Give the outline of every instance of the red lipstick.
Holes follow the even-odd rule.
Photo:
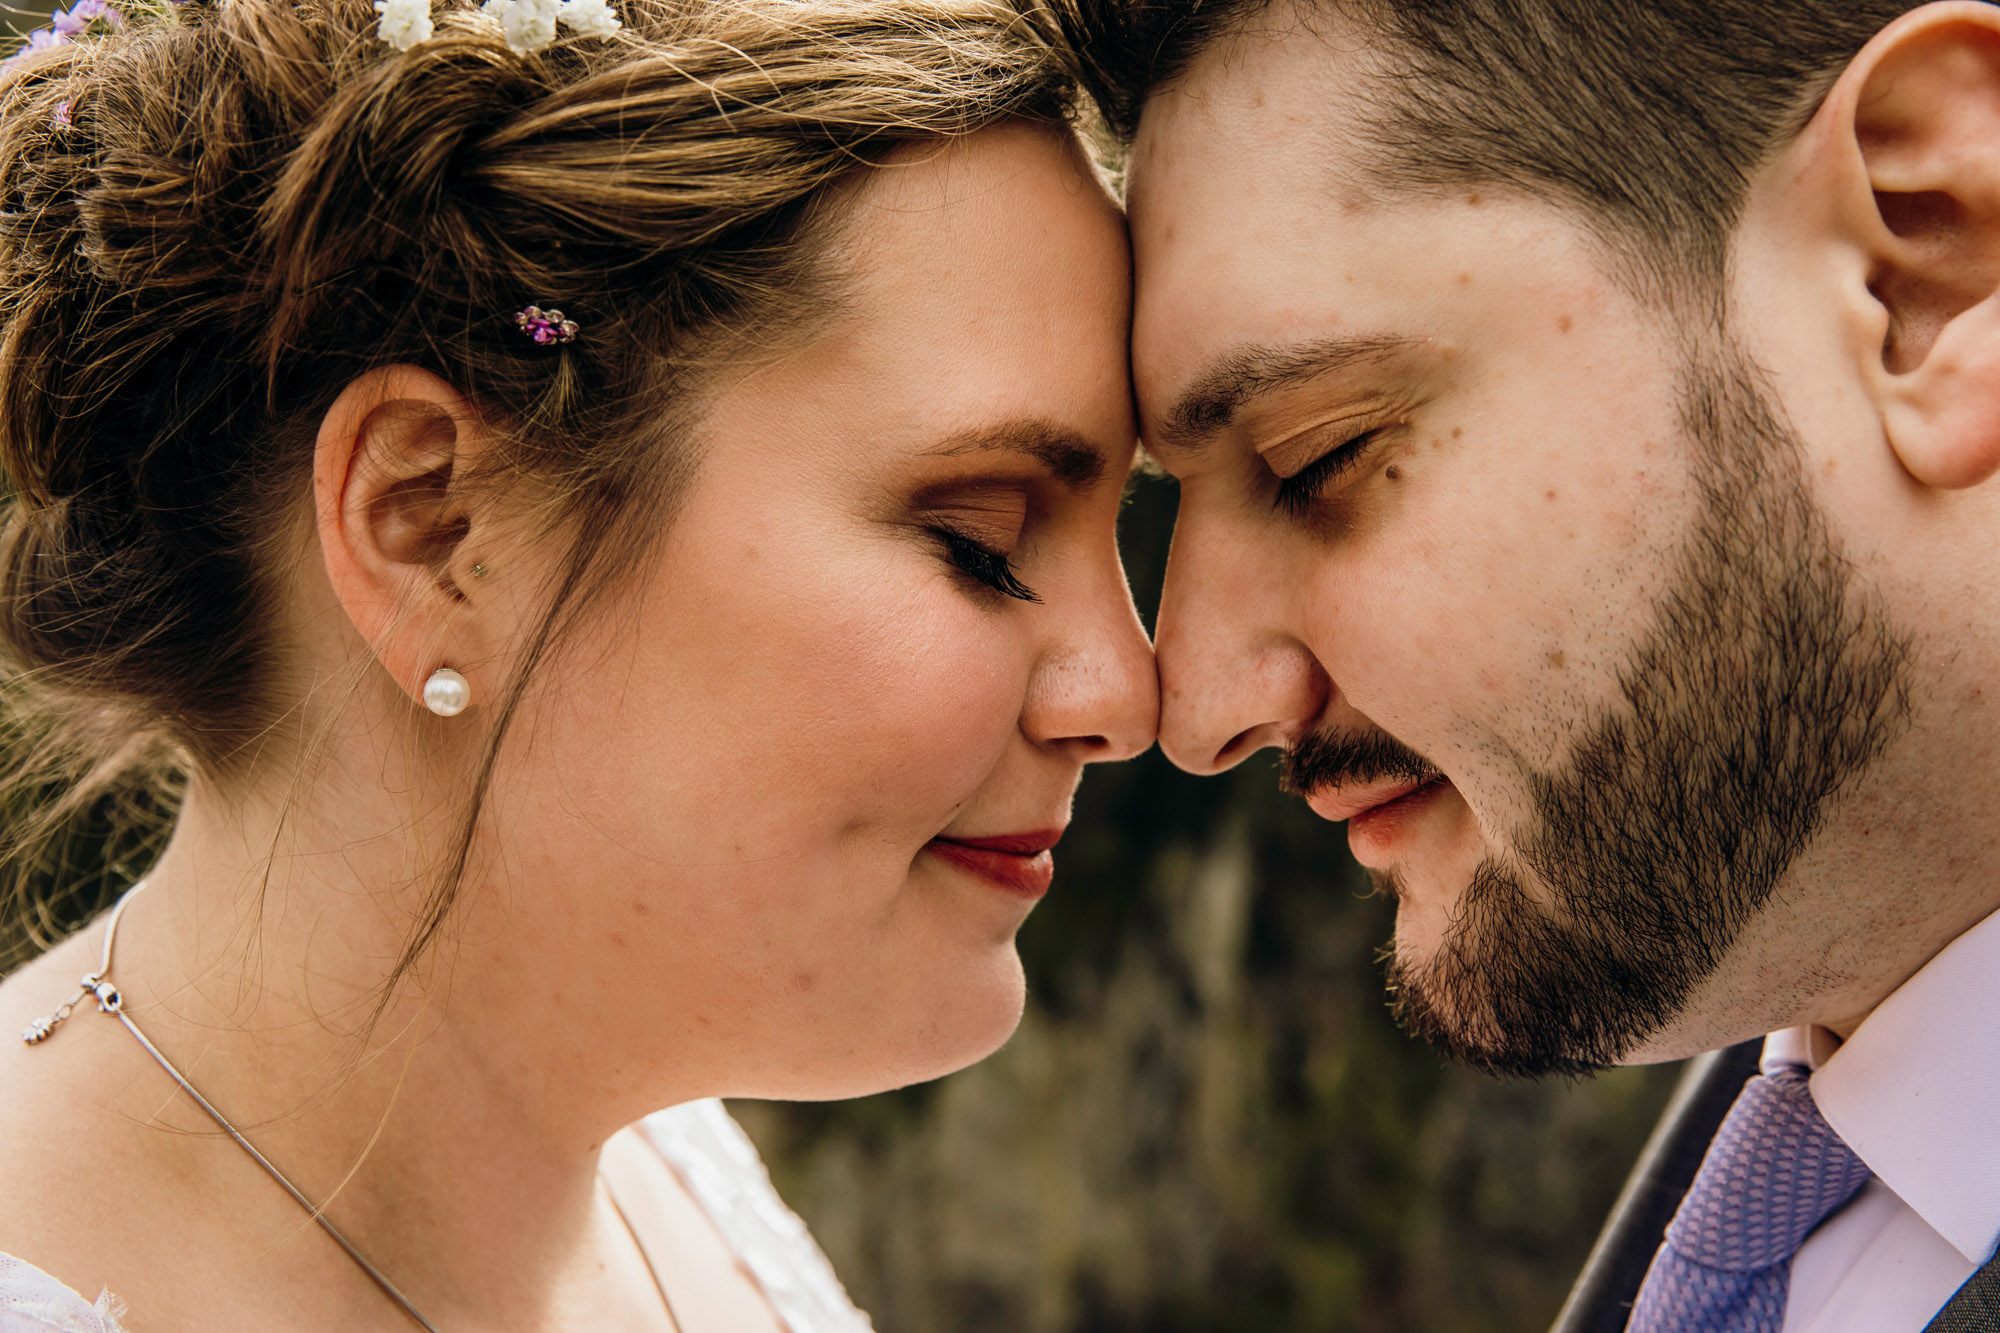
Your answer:
[[[999,889],[1031,901],[1040,899],[1049,889],[1054,871],[1052,851],[1064,830],[1051,830],[983,837],[936,837],[925,846],[926,851]]]

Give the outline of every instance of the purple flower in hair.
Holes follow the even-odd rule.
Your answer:
[[[124,18],[120,11],[105,0],[78,0],[69,10],[57,10],[53,16],[53,30],[61,36],[73,38],[86,32],[93,23],[101,21],[112,29],[123,28]]]
[[[52,114],[52,127],[58,131],[71,129],[72,124],[72,103],[66,99],[57,105]]]
[[[529,305],[515,315],[515,323],[537,344],[546,345],[573,341],[580,327],[576,322],[565,318],[562,311],[553,308],[545,310],[537,305]]]
[[[57,32],[52,28],[41,28],[29,33],[24,44],[0,62],[0,68],[11,67],[40,52],[55,47],[70,44],[70,38]]]

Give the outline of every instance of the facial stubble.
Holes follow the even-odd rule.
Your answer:
[[[1802,447],[1741,353],[1727,348],[1690,360],[1680,379],[1680,422],[1694,465],[1698,512],[1665,590],[1618,676],[1618,704],[1588,723],[1558,769],[1527,775],[1533,815],[1514,838],[1512,858],[1490,857],[1477,868],[1440,946],[1427,958],[1390,957],[1387,982],[1398,1021],[1454,1058],[1505,1076],[1577,1073],[1615,1064],[1674,1021],[1824,825],[1840,796],[1908,724],[1908,645],[1843,555],[1805,483]]]

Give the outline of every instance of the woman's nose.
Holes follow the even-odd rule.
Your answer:
[[[1204,776],[1222,772],[1267,745],[1286,748],[1308,731],[1327,707],[1332,687],[1322,666],[1286,621],[1290,602],[1284,582],[1220,533],[1206,534],[1188,524],[1185,506],[1168,565],[1159,616],[1156,651],[1161,688],[1160,743],[1164,754],[1181,769]]]
[[[1073,750],[1084,763],[1125,760],[1144,752],[1155,740],[1159,716],[1159,688],[1152,650],[1114,551],[1108,566],[1094,574],[1092,593],[1065,610],[1059,635],[1046,651],[1031,686],[1022,724],[1030,739],[1041,745]]]

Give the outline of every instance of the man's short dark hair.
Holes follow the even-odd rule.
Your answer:
[[[1709,301],[1720,288],[1728,246],[1752,172],[1800,130],[1837,75],[1870,38],[1921,0],[1289,0],[1309,24],[1317,14],[1357,24],[1377,42],[1396,73],[1356,89],[1369,130],[1371,178],[1388,189],[1448,189],[1493,185],[1573,207],[1640,265],[1648,285]],[[1148,98],[1208,50],[1278,7],[1272,0],[1045,0],[1079,59],[1084,83],[1114,131],[1129,139]]]

